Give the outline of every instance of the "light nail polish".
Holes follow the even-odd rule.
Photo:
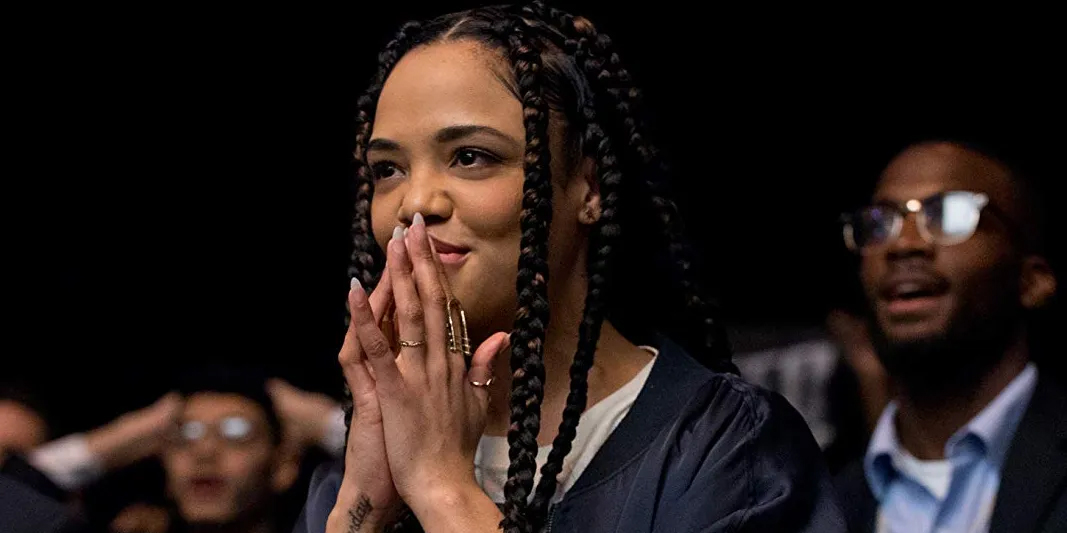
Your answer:
[[[362,286],[360,282],[357,277],[352,277],[350,283],[350,289],[362,288]]]
[[[405,232],[405,229],[401,226],[397,225],[394,229],[392,236],[392,240],[402,240]]]
[[[413,218],[413,226],[416,225],[424,225],[424,219],[421,213],[416,213]]]

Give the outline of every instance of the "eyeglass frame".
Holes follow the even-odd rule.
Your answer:
[[[168,434],[167,441],[171,444],[179,447],[186,448],[206,439],[210,434],[223,443],[230,445],[243,446],[254,440],[257,432],[256,424],[249,417],[240,415],[230,415],[213,422],[207,422],[200,420],[187,420],[176,423],[173,428],[173,432]],[[247,423],[249,429],[247,434],[237,439],[231,438],[225,435],[221,428],[224,423],[235,419],[241,420]],[[185,438],[183,430],[188,424],[198,424],[204,427],[203,435],[195,439],[189,439]]]
[[[917,228],[921,238],[928,244],[942,246],[953,246],[967,241],[977,232],[983,213],[987,211],[1002,221],[1012,237],[1026,243],[1024,234],[1005,212],[990,202],[989,196],[985,193],[963,190],[949,190],[932,194],[922,199],[914,198],[898,203],[883,200],[841,215],[842,233],[847,248],[854,253],[863,254],[870,246],[857,246],[854,235],[855,229],[853,223],[856,214],[873,207],[884,207],[892,210],[901,216],[896,218],[890,232],[891,238],[876,246],[886,246],[898,241],[903,231],[903,227],[908,215],[915,214]],[[938,196],[945,196],[954,193],[966,193],[976,200],[976,219],[974,227],[965,239],[948,244],[937,241],[928,228],[929,221],[923,207],[926,202]]]

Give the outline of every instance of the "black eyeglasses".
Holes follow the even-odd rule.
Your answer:
[[[978,226],[983,209],[993,209],[986,194],[967,191],[949,191],[936,194],[923,199],[911,199],[900,205],[884,202],[863,208],[854,213],[844,215],[842,219],[845,244],[852,251],[861,253],[869,248],[890,244],[900,236],[906,217],[913,212],[916,216],[916,224],[920,235],[927,243],[945,246],[951,246],[964,242],[974,234]]]

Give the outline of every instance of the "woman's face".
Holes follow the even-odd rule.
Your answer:
[[[526,142],[522,105],[501,79],[508,75],[507,66],[499,56],[473,41],[455,41],[420,47],[403,56],[387,79],[379,100],[366,157],[377,182],[371,207],[374,232],[379,246],[385,247],[396,225],[410,225],[416,212],[423,215],[455,295],[464,306],[473,335],[483,338],[494,331],[512,329],[517,295],[515,285],[520,248],[520,223]],[[564,240],[561,247],[550,242],[550,269],[575,262],[576,250],[584,250],[584,236],[580,237],[577,216],[589,192],[584,180],[554,179],[552,241]],[[553,176],[561,176],[565,173],[559,135],[552,135]],[[555,123],[552,132],[561,133],[562,125]]]

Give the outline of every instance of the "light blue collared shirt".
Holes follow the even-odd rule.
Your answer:
[[[896,402],[891,402],[881,416],[874,432],[864,460],[866,478],[879,505],[876,533],[987,533],[1000,481],[1000,471],[1018,425],[1028,405],[1037,382],[1037,368],[1031,363],[990,403],[946,442],[945,455],[950,473],[947,491],[909,474],[921,463],[912,458],[899,442],[895,426]]]

